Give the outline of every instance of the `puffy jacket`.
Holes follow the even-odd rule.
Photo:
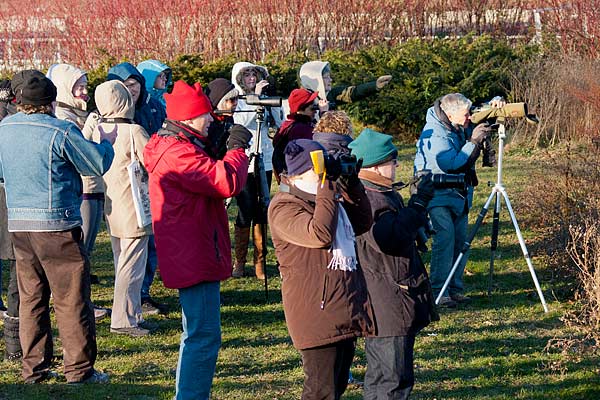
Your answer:
[[[228,219],[224,203],[225,198],[236,196],[246,184],[248,159],[242,149],[229,150],[221,161],[211,158],[203,149],[207,142],[185,126],[167,120],[166,127],[150,139],[144,151],[144,160],[149,176],[151,207],[158,260],[164,285],[170,288],[186,288],[202,282],[220,281],[229,278],[232,268]]]
[[[433,321],[438,319],[427,273],[416,248],[415,243],[417,229],[422,225],[422,218],[411,208],[404,208],[401,197],[391,188],[391,180],[389,186],[365,179],[361,171],[361,178],[372,208],[374,221],[369,231],[357,237],[357,245],[358,253],[365,276],[367,287],[373,306],[377,328],[377,336],[382,337],[413,335]]]
[[[268,70],[264,67],[246,62],[237,62],[232,69],[232,76],[231,80],[240,95],[247,94],[244,90],[242,84],[243,71],[248,68],[252,68],[258,71],[257,82],[268,77]],[[250,149],[246,150],[248,155],[255,149],[255,145],[257,138],[257,125],[255,112],[237,112],[233,114],[235,123],[242,125],[252,132],[253,136],[250,142]],[[263,123],[261,127],[260,146],[259,153],[262,153],[265,171],[272,171],[272,166],[273,146],[268,134],[269,128],[268,123]],[[266,108],[271,112],[265,113],[273,117],[274,123],[277,126],[281,125],[280,110],[277,106],[270,108]],[[236,110],[247,110],[254,111],[259,107],[248,105],[245,100],[240,98],[238,101]],[[249,166],[248,172],[254,173],[254,164],[252,160]]]
[[[118,80],[122,82],[130,78],[136,79],[141,85],[139,98],[135,106],[135,115],[134,119],[136,123],[140,125],[151,135],[155,133],[161,128],[163,123],[166,118],[166,109],[159,101],[151,97],[146,88],[145,80],[141,73],[131,63],[121,63],[109,69],[107,77],[107,80]]]
[[[471,127],[465,130],[453,127],[441,109],[438,100],[434,106],[427,110],[426,123],[417,142],[417,149],[414,164],[415,173],[422,171],[430,171],[434,174],[448,174],[465,173],[468,169],[474,175],[474,162],[479,153],[478,146],[468,140],[471,134]],[[432,208],[437,206],[450,207],[457,216],[472,206],[473,188],[470,184],[466,190],[451,188],[436,189],[433,199],[429,203],[428,208]]]
[[[117,137],[113,146],[115,153],[112,165],[103,178],[105,189],[105,212],[108,231],[111,236],[122,238],[133,238],[151,234],[151,224],[143,228],[138,227],[129,174],[127,167],[135,158],[143,165],[143,150],[149,139],[149,135],[140,125],[133,123],[134,107],[131,97],[125,85],[117,81],[107,81],[96,88],[96,104],[102,117],[101,121],[96,127],[93,134],[94,141],[99,141],[101,129],[106,132],[117,132]],[[132,139],[133,141],[133,155],[132,151]]]
[[[364,276],[360,264],[355,271],[349,272],[329,269],[328,265],[332,258],[331,247],[335,235],[338,207],[342,206],[330,182],[319,189],[316,197],[286,185],[280,186],[280,191],[273,198],[268,209],[268,219],[282,280],[281,290],[286,321],[289,333],[295,347],[300,350],[316,347],[359,336],[372,335],[375,331],[372,308],[367,294]],[[343,204],[356,234],[361,234],[368,230],[372,222],[371,209],[362,185],[357,185],[345,196],[346,200]]]
[[[104,140],[99,144],[86,140],[77,126],[69,121],[60,120],[47,114],[33,114],[27,115],[20,112],[4,119],[0,124],[0,173],[4,180],[7,198],[9,231],[63,231],[81,225],[81,216],[80,211],[82,188],[80,175],[90,175],[101,176],[110,168],[114,155],[112,145]]]

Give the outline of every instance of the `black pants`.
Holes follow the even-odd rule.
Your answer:
[[[366,348],[367,368],[364,385],[364,400],[404,400],[408,399],[414,385],[413,359],[415,336],[380,337],[366,338]]]
[[[254,173],[249,173],[246,184],[242,191],[236,196],[236,200],[238,208],[238,214],[236,220],[235,225],[241,228],[248,228],[255,224],[267,224],[267,214],[261,210],[258,203],[257,180]],[[267,182],[267,186],[270,190],[272,178],[272,171],[267,171],[266,174]]]
[[[328,345],[300,351],[302,358],[304,374],[304,385],[301,400],[336,400],[340,399],[348,384],[349,372],[354,355],[355,349],[355,338],[345,340]]]

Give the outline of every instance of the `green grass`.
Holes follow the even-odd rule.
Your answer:
[[[566,356],[544,350],[548,339],[573,335],[559,319],[568,307],[553,297],[553,290],[564,282],[551,282],[551,274],[540,257],[533,253],[533,261],[550,310],[544,314],[505,208],[503,207],[492,295],[487,297],[491,212],[474,241],[468,267],[469,275],[465,277],[467,292],[475,300],[469,305],[452,311],[442,310],[440,321],[428,327],[418,336],[416,346],[416,384],[412,399],[475,399],[479,400],[552,399],[600,399],[600,357],[588,354]],[[269,301],[265,302],[263,284],[251,278],[225,281],[222,285],[222,311],[223,341],[213,387],[213,399],[300,399],[303,376],[298,352],[292,347],[285,324],[273,251],[269,256]],[[136,339],[109,334],[109,319],[98,323],[98,368],[111,374],[111,384],[69,388],[62,379],[31,386],[21,385],[19,364],[0,363],[0,399],[170,399],[174,393],[174,378],[181,325],[179,311],[174,311],[167,317],[149,317],[160,327],[153,336]],[[506,188],[519,218],[519,194],[528,189],[526,184],[537,167],[534,155],[511,155],[507,157],[504,172]],[[112,301],[113,270],[108,237],[104,231],[99,237],[92,267],[101,277],[101,284],[93,286],[93,300],[100,305],[110,306]],[[491,190],[484,183],[495,180],[495,169],[480,169],[480,181],[471,218],[472,223]],[[155,298],[177,310],[177,292],[165,289],[158,280],[151,289]],[[400,176],[406,180],[412,172],[413,147],[406,147],[401,150]],[[359,379],[363,379],[366,368],[364,341],[360,340],[352,372]],[[534,231],[520,224],[529,247],[541,246]],[[349,387],[344,399],[362,399],[360,388]],[[60,341],[57,334],[55,354],[60,354]],[[61,371],[60,355],[55,362],[57,370]],[[8,273],[4,271],[4,283],[8,282]]]

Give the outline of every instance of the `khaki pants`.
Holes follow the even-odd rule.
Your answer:
[[[97,353],[94,315],[90,297],[90,268],[83,245],[82,231],[79,227],[68,231],[56,232],[15,232],[10,234],[15,250],[18,285],[20,297],[19,317],[20,321],[19,335],[23,351],[22,374],[25,381],[34,382],[44,379],[48,373],[53,354],[53,345],[51,329],[49,302],[52,293],[58,327],[63,349],[64,373],[68,382],[76,382],[86,378],[92,373]]]
[[[115,284],[113,305],[111,319],[111,328],[123,328],[136,327],[141,322],[143,322],[141,304],[141,289],[144,277],[146,264],[148,253],[148,244],[149,236],[145,236],[137,238],[120,238],[111,236],[111,242],[114,260],[115,270]]]

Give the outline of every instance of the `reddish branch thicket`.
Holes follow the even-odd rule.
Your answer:
[[[201,0],[164,0],[160,2],[106,0],[54,1],[42,0],[6,0],[0,7],[0,57],[5,63],[36,62],[43,65],[60,60],[92,68],[106,54],[119,58],[126,57],[133,60],[148,56],[170,59],[179,54],[200,53],[208,60],[232,54],[237,57],[256,60],[273,51],[284,54],[301,49],[320,50],[333,47],[348,50],[375,43],[388,42],[394,43],[413,36],[429,37],[487,32],[502,35],[535,35],[534,9],[553,8],[542,12],[543,27],[561,32],[561,43],[566,51],[580,50],[586,46],[584,39],[597,33],[597,0],[577,0],[566,5],[558,0],[437,0],[433,1],[411,0],[352,0],[324,2],[305,0],[255,0],[251,1]],[[585,49],[593,54],[597,45]]]

